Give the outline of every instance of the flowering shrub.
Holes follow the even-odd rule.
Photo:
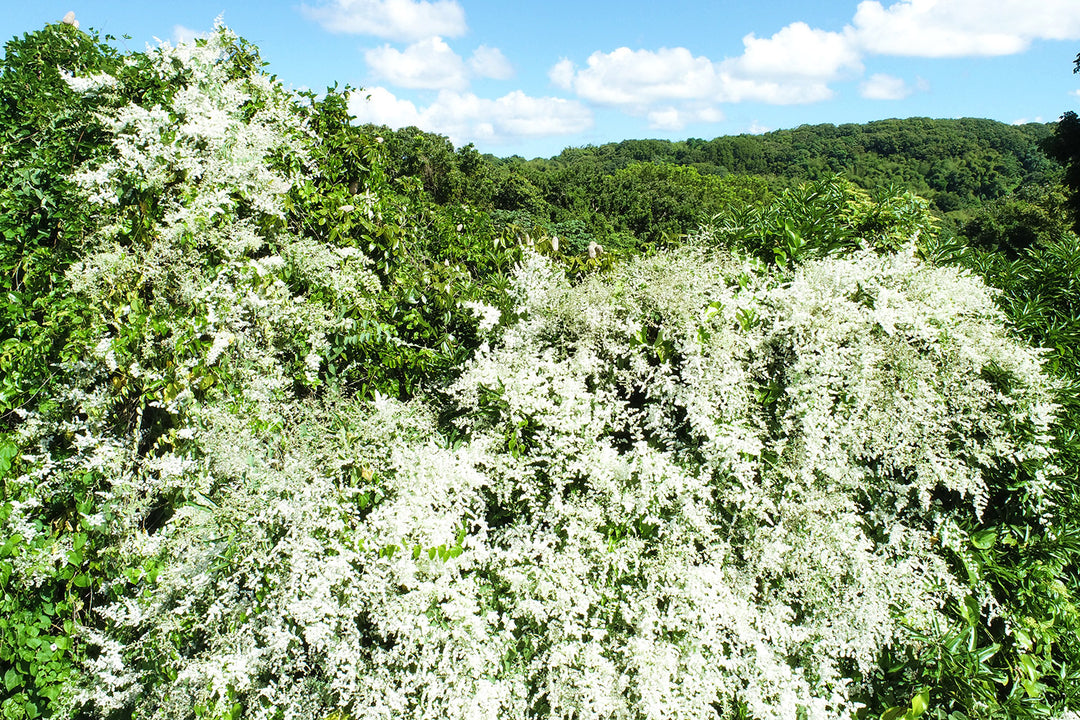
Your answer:
[[[1006,338],[990,293],[970,275],[923,265],[908,254],[811,261],[789,278],[690,248],[628,265],[613,276],[572,288],[548,261],[531,254],[515,279],[520,319],[498,344],[479,354],[453,386],[455,444],[426,403],[382,399],[372,406],[332,397],[320,402],[210,402],[198,409],[192,433],[201,459],[158,459],[157,482],[182,478],[194,495],[154,536],[133,527],[126,550],[161,566],[155,584],[102,610],[107,629],[87,638],[99,648],[85,700],[104,713],[130,704],[167,717],[226,712],[238,702],[251,717],[308,717],[340,710],[353,717],[471,716],[662,717],[741,712],[759,718],[846,717],[855,711],[884,646],[908,642],[907,627],[926,632],[969,598],[997,614],[992,595],[955,565],[970,547],[958,523],[983,511],[989,490],[982,469],[995,462],[1042,458],[1053,407],[1036,355]],[[1011,375],[1008,386],[979,374],[989,366]],[[1052,511],[1033,486],[1031,512]]]
[[[94,106],[108,149],[88,154],[71,179],[86,201],[80,243],[60,279],[87,326],[67,337],[45,402],[12,389],[13,420],[0,439],[3,600],[20,624],[3,624],[4,716],[203,718],[783,718],[913,717],[928,712],[998,713],[1000,696],[1054,699],[1034,658],[1030,624],[981,553],[995,544],[1004,501],[1012,519],[1052,530],[1061,496],[1051,448],[1057,386],[1042,370],[1040,353],[1011,339],[992,292],[972,274],[923,262],[902,235],[931,230],[917,200],[899,197],[878,205],[843,184],[825,188],[826,211],[797,226],[771,214],[755,221],[773,231],[756,246],[735,228],[748,255],[717,248],[717,230],[675,249],[618,263],[599,250],[588,263],[559,263],[555,237],[521,250],[459,232],[491,226],[482,218],[438,213],[395,194],[382,178],[378,140],[350,131],[341,95],[296,99],[262,73],[255,51],[222,27],[208,39],[133,56],[111,67],[64,67],[57,80]],[[984,682],[990,691],[966,697],[949,686]],[[938,669],[957,658],[977,658],[973,667]],[[1027,686],[999,674],[1022,667]]]

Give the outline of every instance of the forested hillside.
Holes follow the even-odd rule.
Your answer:
[[[257,49],[224,27],[197,42],[127,53],[70,24],[55,24],[6,43],[0,80],[0,717],[120,720],[478,718],[801,720],[1075,720],[1080,709],[1080,306],[1080,239],[1073,231],[1072,143],[1060,126],[1009,127],[981,121],[896,121],[687,143],[637,142],[568,151],[551,161],[498,160],[419,131],[356,126],[344,91],[291,93],[267,72]],[[1037,148],[1049,136],[1066,164],[1066,173]],[[965,216],[941,216],[952,196]]]
[[[952,120],[914,118],[902,120],[885,120],[859,125],[815,125],[761,134],[675,142],[656,140],[632,140],[602,146],[567,150],[548,161],[536,160],[523,163],[537,174],[565,172],[575,164],[584,163],[607,175],[636,162],[657,162],[690,166],[702,174],[749,174],[773,177],[789,183],[823,179],[838,173],[871,190],[898,184],[924,195],[944,212],[1000,197],[1022,184],[1046,181],[1055,170],[1036,145],[1050,134],[1051,126],[1043,124],[1012,126],[993,121],[968,118]]]
[[[552,159],[499,158],[482,156],[470,147],[456,149],[444,138],[414,129],[370,128],[388,139],[392,176],[420,179],[429,196],[438,203],[463,202],[505,212],[505,221],[536,226],[585,246],[590,241],[626,245],[690,231],[732,203],[759,200],[805,182],[841,176],[872,193],[901,187],[925,197],[950,232],[962,231],[963,225],[1015,197],[1045,196],[1037,189],[1056,183],[1062,170],[1039,147],[1052,134],[1052,124],[1011,125],[980,119],[937,120],[914,118],[853,125],[818,125],[754,135],[687,141],[637,140],[566,150]]]

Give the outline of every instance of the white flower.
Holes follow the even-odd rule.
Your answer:
[[[231,332],[227,331],[223,331],[216,334],[210,349],[207,354],[206,359],[207,366],[212,366],[216,364],[221,355],[235,340],[235,335]]]
[[[116,78],[108,74],[103,73],[85,77],[78,77],[70,73],[62,68],[58,68],[61,77],[69,87],[74,91],[81,94],[108,88],[115,87],[118,83]],[[77,21],[75,25],[77,28]]]
[[[112,345],[112,339],[108,337],[104,337],[95,347],[95,354],[100,358],[104,360],[109,370],[114,372],[119,369],[119,365],[115,356],[115,352]]]
[[[461,304],[472,311],[473,315],[480,319],[478,325],[481,332],[486,332],[498,325],[501,317],[501,312],[498,308],[482,302],[474,301],[466,301]]]

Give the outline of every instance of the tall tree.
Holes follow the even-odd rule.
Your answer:
[[[1066,111],[1062,116],[1053,135],[1046,139],[1043,146],[1048,155],[1060,162],[1065,167],[1064,183],[1071,192],[1067,204],[1073,216],[1073,227],[1080,234],[1080,119],[1074,111]],[[1080,73],[1080,53],[1074,61],[1073,73]]]

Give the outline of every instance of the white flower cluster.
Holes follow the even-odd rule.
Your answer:
[[[85,77],[79,77],[61,68],[59,69],[61,77],[64,81],[74,92],[82,94],[100,91],[116,87],[118,83],[117,79],[109,74],[103,73]]]
[[[462,304],[471,311],[479,320],[478,328],[482,332],[486,332],[498,325],[501,317],[501,311],[497,308],[482,302],[471,301],[467,301]]]
[[[184,182],[198,191],[165,196],[164,235],[200,234],[215,224],[215,218],[242,210],[280,219],[283,215],[281,196],[289,187],[289,179],[269,166],[267,159],[275,153],[289,153],[304,161],[303,128],[296,118],[293,100],[277,83],[260,74],[230,79],[228,57],[236,36],[223,27],[202,42],[170,46],[167,42],[147,53],[160,82],[178,86],[167,107],[127,103],[101,117],[114,134],[115,159],[102,166],[87,169],[76,177],[92,198],[116,201],[116,197],[131,186],[158,190]],[[70,78],[68,83],[107,85],[106,79]]]
[[[200,366],[217,367],[225,355],[237,358],[229,372],[245,371],[235,380],[249,392],[268,397],[287,383],[281,376],[282,348],[308,343],[299,354],[311,383],[316,382],[327,333],[350,330],[351,317],[381,288],[367,258],[354,248],[334,248],[286,233],[282,220],[292,176],[278,166],[304,167],[313,138],[303,125],[295,99],[269,78],[259,73],[236,77],[229,64],[238,38],[222,27],[203,42],[173,46],[166,43],[148,52],[152,72],[163,83],[177,87],[167,104],[146,107],[133,103],[117,103],[102,118],[114,134],[115,158],[84,169],[76,176],[104,220],[105,228],[91,239],[90,252],[68,272],[73,289],[104,309],[117,307],[116,299],[135,292],[151,297],[163,316],[173,315],[171,336],[203,338],[206,348],[170,346],[146,338],[135,362],[179,365],[181,382]],[[160,216],[144,242],[131,242],[129,222],[115,212],[122,198],[133,193],[150,194]],[[104,314],[100,322],[115,338],[130,326],[130,305],[120,305],[120,310]],[[320,290],[320,302],[310,303],[289,291],[289,284]],[[132,360],[117,357],[111,346],[103,351],[112,371]],[[207,256],[218,258],[217,266],[202,265]],[[370,211],[368,193],[359,202]]]
[[[909,254],[880,257],[869,253],[809,263],[790,277],[760,273],[734,260],[691,249],[631,263],[611,276],[571,289],[540,256],[529,256],[517,277],[521,319],[454,384],[459,444],[442,441],[434,409],[383,399],[368,407],[346,400],[213,405],[199,412],[205,469],[219,485],[215,503],[183,507],[154,549],[168,564],[141,609],[112,611],[128,657],[170,657],[172,684],[150,675],[137,706],[155,717],[188,717],[194,704],[212,707],[243,697],[247,717],[314,717],[342,709],[351,718],[431,717],[696,718],[739,706],[758,719],[850,718],[854,713],[853,682],[874,667],[881,648],[904,639],[898,621],[929,628],[946,604],[968,595],[942,548],[951,511],[933,500],[935,488],[956,491],[977,511],[986,497],[981,465],[1043,456],[1052,406],[1037,355],[1009,340],[987,289],[969,275],[921,264]],[[109,666],[107,680],[130,703],[126,671]],[[176,640],[197,625],[201,640],[190,646]]]

